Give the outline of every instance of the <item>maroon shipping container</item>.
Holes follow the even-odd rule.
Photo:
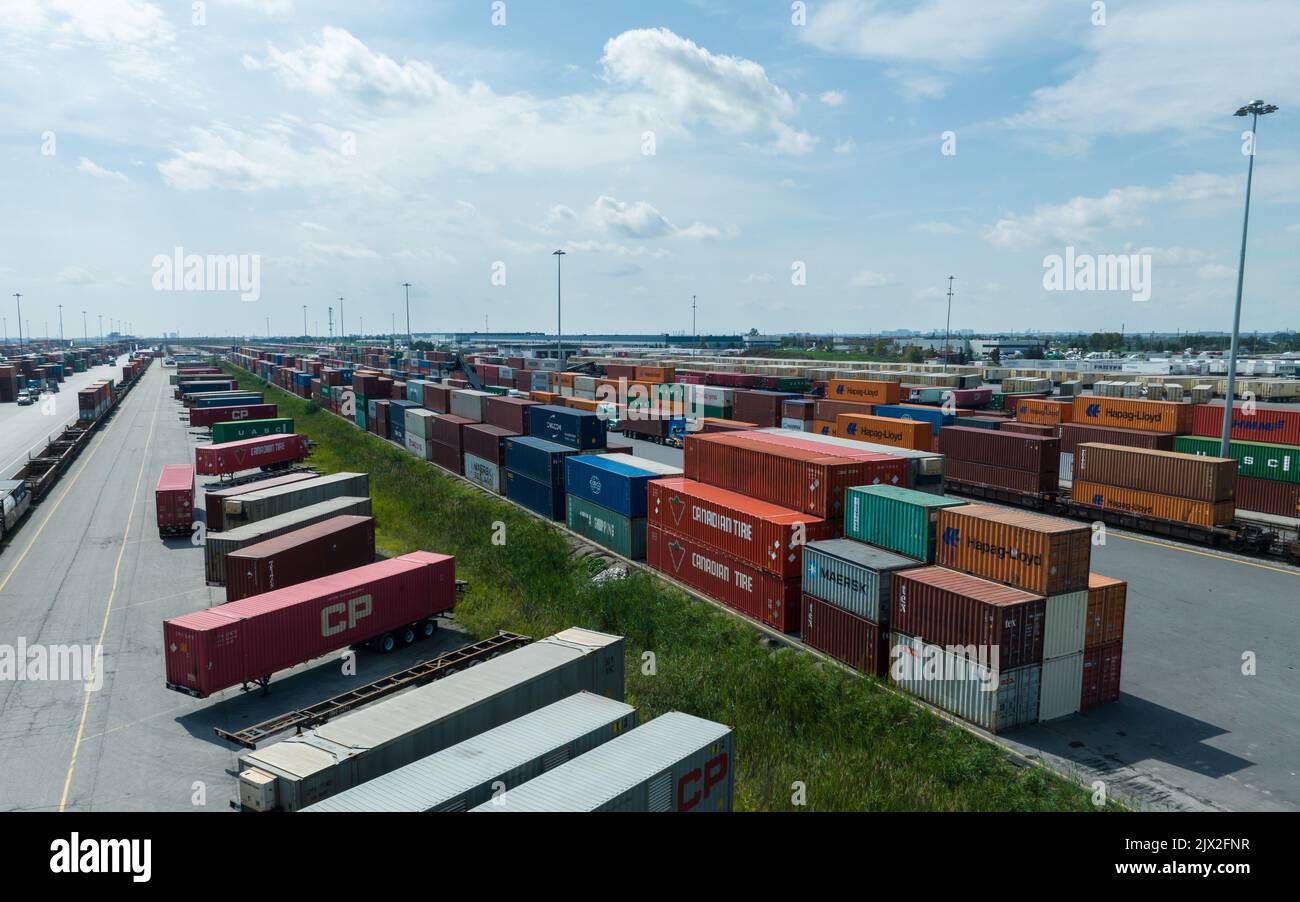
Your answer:
[[[808,594],[802,594],[802,608],[801,639],[808,645],[823,652],[862,673],[884,678],[888,669],[887,631],[882,632],[877,624]]]
[[[1235,498],[1238,462],[1231,459],[1092,443],[1080,444],[1073,462],[1073,474],[1076,481],[1133,489],[1180,498],[1209,502],[1229,501]]]
[[[1283,482],[1252,477],[1238,476],[1237,483],[1236,508],[1240,511],[1256,512],[1291,518],[1300,518],[1300,484]]]
[[[947,458],[945,462],[944,479],[1004,489],[1015,492],[1040,495],[1050,495],[1059,493],[1059,477],[1057,472],[1035,472]]]
[[[1058,426],[1013,422],[1003,422],[998,427],[1000,432],[1036,436],[1042,438],[1058,438]],[[995,419],[993,418],[980,418],[984,419]]]
[[[435,443],[442,444],[455,449],[458,453],[462,453],[463,443],[462,429],[467,426],[478,425],[477,421],[453,414],[440,414],[432,418],[430,429],[430,441]]]
[[[1126,614],[1127,582],[1094,573],[1089,574],[1087,612],[1084,649],[1091,649],[1123,640]]]
[[[649,566],[749,617],[772,626],[784,633],[796,633],[800,626],[801,577],[783,579],[723,553],[712,547],[654,526],[647,526],[646,559]]]
[[[445,385],[426,384],[423,389],[423,407],[437,413],[444,414],[450,412],[450,395],[451,389]]]
[[[1174,446],[1175,435],[1117,428],[1086,425],[1073,423],[1060,424],[1060,449],[1062,453],[1076,454],[1080,443],[1099,443],[1171,451]]]
[[[252,439],[196,448],[197,472],[202,475],[220,475],[236,473],[245,470],[293,462],[305,458],[309,452],[309,443],[305,437],[293,434]]]
[[[329,519],[254,545],[228,553],[225,560],[226,603],[262,594],[372,563],[375,555],[375,535],[373,517],[346,515]]]
[[[821,399],[816,401],[814,419],[834,423],[839,415],[844,414],[873,415],[875,405],[871,404],[845,401]]]
[[[317,478],[319,474],[314,472],[300,472],[276,477],[270,477],[230,488],[220,488],[204,493],[205,529],[210,532],[217,532],[224,529],[224,499],[247,493],[259,491],[306,480]]]
[[[1253,414],[1246,414],[1241,405],[1235,403],[1230,437],[1235,440],[1264,442],[1285,445],[1300,446],[1300,411],[1293,406],[1285,409],[1270,405],[1257,405]],[[1196,435],[1219,438],[1222,430],[1225,402],[1218,401],[1208,404],[1197,405],[1193,413],[1192,432]]]
[[[790,400],[798,400],[801,396],[792,393],[770,392],[751,390],[737,390],[734,395],[732,416],[737,420],[756,423],[764,427],[777,427],[781,425],[781,411],[783,402]]]
[[[1084,651],[1081,710],[1086,710],[1117,701],[1119,697],[1122,667],[1123,642],[1115,642]]]
[[[389,419],[390,401],[386,399],[375,401],[375,416],[372,421],[368,421],[369,430],[380,437],[387,438],[389,434]]]
[[[490,396],[483,399],[484,423],[509,431],[517,435],[529,435],[529,408],[539,403],[526,399],[495,396]],[[466,453],[473,453],[466,448]]]
[[[455,605],[455,574],[454,557],[418,551],[407,555],[164,621],[163,636],[167,687],[202,699],[233,686],[268,681],[275,673],[351,645],[363,643],[409,627],[420,628]]]
[[[957,426],[949,426],[939,429],[939,450],[949,461],[958,460],[1038,473],[1050,473],[1055,477],[1059,471],[1060,442],[1056,439],[1008,432],[1004,429],[994,430]]]
[[[830,538],[834,530],[826,520],[681,477],[649,481],[647,492],[647,521],[651,525],[666,529],[718,549],[747,563],[785,578],[798,577],[801,573],[803,543]]]
[[[189,535],[193,525],[194,488],[195,468],[188,465],[165,465],[156,486],[155,497],[156,517],[160,536]]]
[[[785,400],[781,406],[781,414],[783,419],[812,420],[814,416],[815,401],[811,399]]]
[[[1027,592],[940,567],[927,567],[919,570],[894,572],[890,628],[933,644],[948,646],[975,647],[974,655],[997,671],[1042,662],[1044,640],[1045,598]],[[991,656],[994,647],[997,651],[996,662]]]
[[[464,464],[462,452],[457,448],[434,441],[430,441],[425,444],[429,460],[439,466],[459,475],[464,475]]]
[[[462,452],[503,467],[505,461],[504,444],[506,438],[515,437],[526,433],[517,432],[495,425],[476,424],[464,426],[462,433]]]
[[[217,423],[250,420],[275,418],[278,414],[278,407],[274,404],[255,404],[223,407],[188,408],[190,427],[209,427]]]

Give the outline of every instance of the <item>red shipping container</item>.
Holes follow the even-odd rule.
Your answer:
[[[438,413],[445,414],[450,411],[450,387],[443,385],[425,384],[423,392],[423,407]]]
[[[1035,436],[1042,438],[1057,438],[1058,427],[1053,426],[1016,422],[1005,422],[998,425],[998,429],[1002,432]]]
[[[1059,493],[1059,476],[1057,472],[1035,472],[947,458],[945,462],[945,479],[955,481],[993,487],[1026,494],[1049,495]]]
[[[1115,642],[1084,651],[1081,710],[1086,710],[1117,701],[1119,697],[1122,668],[1123,642]]]
[[[754,442],[789,448],[796,448],[817,452],[822,456],[842,458],[852,460],[874,460],[881,457],[881,452],[839,444],[822,442],[804,437],[799,433],[792,430],[784,430],[780,432],[754,432],[748,436]]]
[[[464,471],[463,454],[459,449],[434,441],[430,441],[425,444],[429,460],[439,466],[459,475],[463,475]]]
[[[453,414],[440,414],[432,418],[430,430],[430,441],[453,448],[459,453],[462,453],[463,443],[462,429],[467,426],[478,425],[477,421]]]
[[[839,415],[846,414],[872,415],[875,407],[873,404],[826,399],[816,400],[814,418],[818,420],[834,422]]]
[[[462,452],[503,467],[505,461],[504,448],[505,439],[523,434],[494,425],[480,424],[464,425],[462,433]]]
[[[802,615],[801,638],[807,645],[825,653],[860,672],[884,678],[887,674],[888,666],[887,631],[882,633],[877,624],[808,594],[803,594],[802,599],[803,611]]]
[[[529,435],[529,408],[537,405],[537,402],[527,399],[492,396],[483,399],[484,423],[507,430],[517,435]]]
[[[1254,441],[1287,445],[1300,446],[1300,409],[1280,409],[1274,406],[1257,405],[1254,414],[1246,414],[1241,404],[1234,404],[1231,438],[1235,440]],[[1217,403],[1197,405],[1193,414],[1192,432],[1197,435],[1217,438],[1221,436],[1225,403]]]
[[[386,400],[379,400],[375,402],[375,417],[372,419],[368,419],[368,430],[377,435],[386,438],[389,434],[389,415],[390,401]]]
[[[1089,443],[1100,443],[1169,451],[1173,451],[1175,435],[1169,434],[1148,432],[1118,428],[1086,425],[1075,423],[1065,423],[1060,426],[1061,453],[1076,454],[1080,444]]]
[[[738,420],[755,423],[765,427],[776,427],[781,425],[781,407],[785,400],[798,400],[800,396],[792,393],[768,392],[752,390],[740,390],[735,392],[733,403],[733,417]]]
[[[647,492],[647,522],[719,549],[731,556],[785,578],[800,577],[803,543],[831,538],[833,530],[827,521],[730,491],[687,479],[669,478],[649,482]]]
[[[1090,649],[1117,642],[1122,642],[1126,615],[1127,582],[1093,573],[1089,575],[1087,613],[1085,633],[1085,649]]]
[[[345,515],[326,520],[260,543],[227,553],[225,560],[226,603],[262,594],[372,563],[375,555],[374,518],[367,516]]]
[[[1283,482],[1239,475],[1237,480],[1235,505],[1238,511],[1257,512],[1292,518],[1300,518],[1300,484]]]
[[[417,626],[453,608],[455,597],[455,568],[452,556],[418,552],[164,621],[163,636],[167,687],[202,699],[233,686],[267,681],[277,672],[348,646],[358,644],[410,626]]]
[[[1060,440],[1008,432],[1003,429],[995,430],[955,426],[947,426],[939,430],[939,451],[950,461],[957,460],[1037,473],[1051,473],[1054,479],[1059,471]]]
[[[1041,662],[1043,654],[1046,601],[1040,596],[940,567],[894,572],[890,618],[891,629],[936,645],[974,647],[965,657],[974,657],[995,670],[1006,670]]]
[[[240,471],[301,460],[309,454],[309,442],[304,436],[288,434],[195,448],[198,473],[202,475],[219,475],[236,473]]]
[[[224,530],[224,502],[227,498],[316,478],[320,475],[315,472],[299,472],[283,476],[261,479],[236,487],[207,491],[204,497],[206,531],[217,532]]]
[[[156,516],[160,536],[189,535],[193,525],[194,488],[195,468],[188,465],[165,465],[156,486],[155,498]]]
[[[800,625],[801,578],[783,579],[723,553],[707,545],[653,526],[647,526],[647,563],[653,568],[751,618],[774,627],[784,633],[796,633]]]

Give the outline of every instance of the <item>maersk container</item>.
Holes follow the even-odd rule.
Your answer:
[[[567,526],[583,536],[629,559],[640,560],[645,558],[647,521],[644,517],[632,518],[594,503],[587,499],[570,493],[567,497]]]
[[[471,809],[607,742],[638,726],[637,709],[625,703],[582,691],[303,809],[312,813],[373,812],[393,813],[462,812]]]
[[[954,425],[958,419],[956,415],[947,413],[942,408],[930,408],[888,404],[890,405],[876,405],[873,412],[873,416],[909,420],[915,420],[928,423],[934,436],[938,436],[942,427]]]
[[[1038,722],[1042,665],[1034,664],[1008,670],[994,670],[985,664],[899,632],[892,632],[890,674],[893,682],[901,688],[934,705],[996,734]]]
[[[845,535],[853,539],[892,550],[926,563],[934,563],[937,534],[937,519],[940,510],[965,504],[963,500],[892,486],[879,485],[853,488],[847,492],[844,525]]]
[[[1078,653],[1044,660],[1042,666],[1039,720],[1045,722],[1080,712],[1083,689],[1084,653],[1081,649]]]
[[[802,585],[805,596],[811,595],[874,623],[887,627],[892,595],[892,574],[897,571],[918,568],[918,561],[846,539],[834,539],[805,544]]]
[[[508,468],[505,473],[505,496],[526,508],[553,520],[563,520],[566,516],[566,496],[562,480],[558,485],[541,482]]]
[[[369,481],[367,473],[336,473],[303,482],[279,486],[235,496],[225,501],[224,519],[228,529],[270,518],[338,497],[369,497]]]
[[[552,485],[557,483],[562,487],[564,483],[565,458],[577,453],[574,448],[534,437],[512,437],[505,440],[505,465],[506,469],[540,482]]]
[[[212,423],[211,434],[213,444],[222,444],[272,435],[290,434],[294,433],[294,420],[290,418],[271,418],[273,419],[235,420]]]
[[[530,427],[529,431],[532,436],[580,450],[587,450],[605,447],[607,433],[604,421],[597,413],[550,405],[538,405],[528,409]]]
[[[209,585],[223,585],[225,577],[225,556],[232,551],[265,541],[312,524],[341,515],[372,516],[371,498],[365,497],[339,497],[284,514],[217,533],[206,533],[204,545],[206,578]]]
[[[582,629],[572,628],[410,691],[371,704],[292,737],[240,756],[240,806],[251,811],[295,811],[441,751],[583,690],[622,702],[624,694],[624,638]]]
[[[374,522],[372,517],[339,516],[230,553],[226,557],[226,603],[232,602],[370,564],[375,558]]]
[[[466,452],[464,456],[464,464],[463,475],[475,483],[495,494],[503,494],[502,469],[496,464]]]
[[[1295,483],[1300,483],[1300,447],[1249,441],[1230,441],[1228,456],[1238,462],[1240,476]],[[1174,450],[1179,453],[1218,458],[1221,447],[1220,439],[1191,436],[1180,436],[1175,439]]]
[[[680,712],[669,712],[471,810],[478,812],[730,812],[734,803],[735,757],[735,733],[730,727]]]
[[[658,474],[617,461],[612,461],[605,455],[574,455],[566,459],[565,487],[568,493],[613,512],[625,519],[645,519],[647,507],[647,485],[649,481],[660,478]]]

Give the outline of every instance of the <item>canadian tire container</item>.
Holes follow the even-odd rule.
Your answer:
[[[268,419],[228,421],[211,424],[212,444],[221,444],[274,435],[292,434],[294,430],[294,422],[292,418],[272,418]]]
[[[308,440],[303,435],[288,435],[253,439],[220,445],[195,448],[197,471],[200,475],[221,475],[301,460],[309,454]]]
[[[962,427],[944,427],[939,434],[939,451],[951,460],[958,460],[1036,473],[1050,473],[1054,480],[1059,470],[1059,440],[1022,434]]]
[[[311,525],[270,540],[237,550],[226,555],[226,603],[276,590],[373,563],[375,555],[374,520],[369,516],[340,516]]]
[[[1079,424],[1122,428],[1173,435],[1186,434],[1192,432],[1193,405],[1184,403],[1095,396],[1077,396],[1074,400],[1073,422]]]
[[[567,494],[567,524],[570,529],[598,544],[632,560],[641,560],[645,558],[645,547],[647,522],[645,518],[630,518],[596,504],[583,497]]]
[[[1117,641],[1086,650],[1084,654],[1082,673],[1081,710],[1087,710],[1118,701],[1120,692],[1123,650],[1123,642]]]
[[[445,555],[418,552],[164,621],[163,640],[167,687],[202,698],[227,688],[271,677],[276,672],[450,610],[455,600],[455,559]]]
[[[954,482],[988,486],[1031,495],[1055,495],[1059,488],[1059,457],[1057,471],[1049,472],[1020,470],[957,459],[947,458],[945,466],[945,479]]]
[[[1228,501],[1235,497],[1237,462],[1231,459],[1165,451],[1138,449],[1102,444],[1085,443],[1080,445],[1074,460],[1074,480],[1147,491],[1158,494],[1209,502]]]
[[[921,421],[855,414],[840,414],[835,421],[835,436],[909,449],[931,451],[933,438],[930,425]]]
[[[655,569],[753,619],[770,625],[784,633],[794,633],[800,629],[800,578],[783,579],[697,541],[650,525],[647,529],[646,562]]]
[[[464,456],[464,468],[463,475],[475,483],[495,494],[502,494],[503,487],[502,482],[502,469],[496,464],[478,457],[467,452]]]
[[[1042,668],[1039,718],[1040,722],[1046,722],[1079,712],[1083,690],[1084,652],[1080,651],[1074,654],[1043,660]]]
[[[1238,463],[1237,476],[1273,480],[1300,484],[1300,447],[1271,444],[1249,441],[1230,441],[1229,457]],[[1221,445],[1220,440],[1193,436],[1179,436],[1175,441],[1174,450],[1180,453],[1218,459]]]
[[[225,577],[225,556],[232,551],[265,541],[313,524],[341,515],[372,516],[371,499],[367,497],[339,497],[273,517],[220,532],[206,534],[204,546],[206,579],[210,585],[222,585]]]
[[[462,450],[466,453],[498,466],[505,465],[505,439],[516,437],[521,434],[498,426],[485,424],[466,426],[462,432]]]
[[[195,407],[188,410],[190,427],[210,427],[220,423],[268,419],[277,417],[278,406],[274,404],[239,405],[201,408]]]
[[[1041,664],[1034,664],[1012,669],[998,670],[915,637],[893,631],[890,645],[891,659],[889,669],[891,680],[901,688],[934,705],[996,734],[1039,721]]]
[[[1208,527],[1230,524],[1235,515],[1236,503],[1232,501],[1208,502],[1179,498],[1136,489],[1103,485],[1077,479],[1077,474],[1071,490],[1072,500],[1095,507],[1136,516]]]
[[[1300,518],[1300,484],[1246,477],[1238,477],[1236,506],[1239,510],[1263,513],[1292,518]]]
[[[566,498],[565,489],[562,481],[558,484],[545,483],[531,478],[508,468],[505,472],[505,496],[520,505],[551,520],[564,520],[566,516]]]
[[[205,524],[207,532],[217,532],[225,529],[224,509],[226,500],[241,495],[318,478],[319,473],[304,471],[281,476],[271,476],[235,487],[222,489],[218,483],[204,495]]]
[[[939,540],[934,561],[939,565],[1017,587],[1038,595],[1056,595],[1086,589],[1088,584],[1091,544],[1091,528],[1086,524],[1006,508],[971,504],[941,510],[938,518]]]
[[[827,386],[827,399],[832,400],[871,404],[898,404],[901,398],[901,383],[843,379],[830,379]]]
[[[577,453],[572,447],[537,438],[524,436],[507,438],[505,442],[505,463],[506,469],[540,482],[552,485],[558,484],[562,488],[564,484],[566,458]]]
[[[1255,441],[1295,446],[1300,446],[1300,409],[1282,409],[1272,406],[1256,406],[1253,413],[1248,413],[1242,405],[1234,404],[1230,439],[1242,441]],[[1186,431],[1197,435],[1217,438],[1221,436],[1225,405],[1224,401],[1195,406],[1192,429]]]
[[[894,572],[890,628],[947,647],[957,646],[976,649],[969,654],[979,657],[995,669],[1009,669],[1042,661],[1045,633],[1045,599],[1030,593],[939,567]]]
[[[535,405],[528,409],[530,424],[528,432],[531,436],[579,450],[588,450],[605,447],[606,431],[604,420],[596,413],[552,405]]]
[[[1082,425],[1078,423],[1071,423],[1060,426],[1061,453],[1076,454],[1079,445],[1088,442],[1170,451],[1174,448],[1175,439],[1173,435],[1127,429]]]
[[[915,569],[918,565],[916,560],[846,539],[834,539],[806,544],[804,548],[802,587],[804,597],[813,596],[871,622],[887,627],[892,603],[892,575],[898,571]]]
[[[887,630],[875,623],[841,607],[805,593],[802,599],[803,611],[800,637],[806,644],[827,654],[857,671],[879,677],[886,677],[888,663]]]
[[[1087,617],[1084,644],[1085,651],[1123,640],[1128,582],[1093,573],[1089,578]]]
[[[805,543],[829,538],[833,530],[825,520],[712,486],[682,478],[666,478],[649,482],[647,518],[650,524],[695,540],[783,578],[797,578],[801,572],[802,553]]]
[[[164,465],[156,486],[155,501],[156,520],[160,536],[179,535],[190,535],[193,525],[195,487],[194,483],[195,475],[193,467],[188,465]],[[0,517],[0,534],[4,531],[5,521]]]
[[[369,497],[368,473],[335,473],[310,480],[263,489],[235,496],[225,501],[225,524],[228,529],[270,518],[338,497]]]
[[[939,509],[967,504],[964,500],[946,497],[899,487],[882,485],[853,488],[847,493],[844,526],[845,535],[858,541],[888,549],[926,563],[932,563],[934,559]]]

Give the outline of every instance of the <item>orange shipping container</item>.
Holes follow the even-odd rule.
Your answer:
[[[673,381],[675,377],[675,368],[669,367],[639,366],[636,370],[636,380],[652,384],[668,383]]]
[[[859,380],[831,379],[828,383],[827,398],[831,400],[878,404],[897,404],[902,396],[900,383]]]
[[[1039,399],[1024,399],[1017,402],[1015,411],[1017,420],[1022,423],[1053,426],[1073,421],[1074,411],[1073,401],[1066,401]]]
[[[915,450],[928,451],[932,450],[932,429],[928,422],[916,420],[906,420],[857,414],[841,414],[836,418],[834,435],[854,440]]]
[[[1091,541],[1091,527],[1070,521],[1012,509],[972,504],[940,510],[937,524],[939,540],[936,545],[935,564],[1014,586],[1041,595],[1050,596],[1087,589],[1089,576]]]
[[[1123,640],[1128,583],[1094,573],[1089,575],[1087,614],[1085,637],[1085,650]]]
[[[1191,433],[1195,405],[1185,403],[1091,396],[1079,396],[1074,399],[1073,423],[1098,426],[1130,429],[1139,431],[1178,435]]]
[[[829,436],[838,436],[837,425],[836,421],[820,420],[813,420],[813,433]]]
[[[598,408],[598,402],[591,400],[573,397],[563,397],[564,404],[570,408],[591,412],[597,412]]]
[[[1208,502],[1198,501],[1134,489],[1111,486],[1077,480],[1072,485],[1072,498],[1077,502],[1099,508],[1146,517],[1207,527],[1226,525],[1235,517],[1235,501]]]
[[[542,404],[549,405],[553,405],[560,402],[561,396],[556,393],[541,391],[531,391],[529,396],[531,400],[537,401]]]

